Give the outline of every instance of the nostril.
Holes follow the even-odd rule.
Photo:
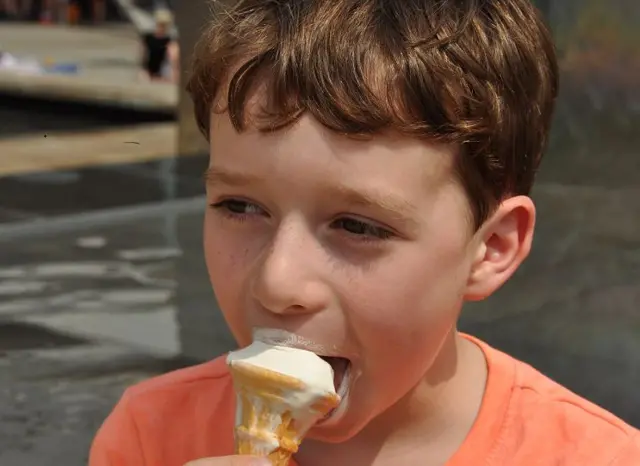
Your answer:
[[[301,314],[309,312],[305,306],[297,304],[293,305],[284,305],[278,306],[277,303],[271,303],[273,304],[265,309],[274,314],[285,316],[286,315],[290,315]]]

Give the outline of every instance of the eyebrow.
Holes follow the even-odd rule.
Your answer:
[[[249,184],[254,183],[261,179],[260,177],[243,173],[228,171],[213,167],[208,167],[204,173],[204,179],[206,184],[213,185],[221,184],[231,186],[245,186]]]
[[[417,213],[417,208],[408,201],[387,193],[380,193],[357,190],[345,185],[331,187],[330,189],[336,197],[340,198],[349,205],[361,207],[368,210],[381,212],[388,217],[401,222],[408,226],[415,227],[417,224],[413,218]]]
[[[379,212],[410,227],[414,227],[418,224],[413,218],[417,213],[417,208],[409,202],[391,194],[372,191],[358,190],[344,184],[326,186],[327,196],[333,199],[338,199],[351,206],[356,206],[374,212]],[[205,182],[210,185],[223,185],[235,187],[240,187],[263,181],[264,177],[255,176],[250,174],[230,171],[211,166],[204,173]]]

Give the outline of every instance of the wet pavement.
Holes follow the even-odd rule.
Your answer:
[[[126,387],[147,378],[188,364],[180,358],[174,296],[176,288],[175,262],[183,253],[176,241],[173,223],[180,217],[188,218],[195,227],[201,223],[203,199],[187,202],[163,203],[136,210],[68,216],[44,222],[44,228],[38,228],[33,222],[0,226],[0,248],[3,254],[0,269],[0,465],[5,466],[80,466],[85,464],[92,437]]]
[[[207,161],[206,155],[175,157],[177,129],[163,114],[107,109],[89,105],[66,104],[36,99],[0,97],[0,148],[4,155],[0,163],[0,224],[35,220],[69,214],[187,198],[200,195],[204,192],[202,177]]]
[[[90,445],[97,429],[127,387],[143,379],[186,365],[179,348],[175,295],[177,286],[176,262],[184,252],[175,235],[175,224],[180,217],[190,217],[195,229],[201,223],[204,157],[175,158],[175,131],[171,104],[177,94],[173,88],[137,84],[138,35],[131,27],[95,28],[67,28],[3,23],[0,34],[3,50],[49,62],[72,62],[79,65],[81,77],[50,77],[12,80],[5,74],[0,87],[0,284],[0,466],[85,466]],[[92,94],[101,93],[121,99],[111,105],[69,103],[60,97],[92,101]],[[138,105],[126,106],[126,100],[139,101]]]
[[[0,177],[0,223],[30,220],[62,215],[178,199],[188,198],[202,194],[204,190],[202,175],[206,167],[206,156],[190,156],[182,158],[170,157],[146,162],[80,167],[74,169],[29,173],[12,176]]]
[[[135,160],[119,163],[95,163],[114,141],[109,140],[130,132],[140,135],[149,128],[161,146],[166,133],[161,127],[153,131],[159,115],[133,114],[87,106],[67,106],[39,101],[0,100],[0,116],[11,124],[0,125],[0,147],[20,144],[20,151],[42,137],[47,134],[52,143],[64,143],[67,153],[46,149],[42,157],[62,157],[69,163],[73,150],[82,151],[76,140],[81,137],[92,157],[64,170],[45,170],[51,163],[43,159],[43,170],[17,173],[0,178],[0,466],[84,466],[93,436],[126,387],[147,378],[188,364],[178,356],[180,349],[175,297],[177,285],[176,264],[184,249],[175,236],[175,223],[186,216],[195,228],[199,228],[204,204],[202,174],[206,165],[206,156],[174,158],[173,143],[165,144],[151,160]],[[7,155],[17,160],[12,168],[4,156],[4,170],[16,172],[18,162],[24,162],[16,150]]]
[[[66,338],[50,331],[19,324],[8,324],[0,322],[0,335],[8,334],[19,338],[21,349],[0,348],[0,463],[4,466],[86,466],[91,438],[126,387],[149,377],[184,366],[182,362],[173,359],[159,358],[115,344],[91,342]],[[28,334],[37,343],[25,349],[24,338]],[[48,347],[42,347],[42,341],[50,343]]]

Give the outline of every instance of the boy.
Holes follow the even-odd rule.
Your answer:
[[[640,464],[638,431],[548,379],[530,367],[455,329],[463,302],[488,297],[508,279],[530,252],[536,210],[528,195],[547,139],[559,75],[550,35],[529,0],[242,0],[217,15],[198,46],[188,87],[195,102],[197,121],[211,142],[204,235],[205,254],[211,281],[226,321],[241,347],[250,343],[256,327],[282,333],[282,343],[295,346],[300,339],[309,340],[349,366],[339,385],[347,384],[347,393],[337,411],[314,427],[294,458],[299,466],[334,465],[503,465],[632,466]],[[160,466],[249,464],[249,459],[232,458],[235,399],[229,374],[223,359],[160,377],[128,390],[96,438],[90,459],[93,466]]]

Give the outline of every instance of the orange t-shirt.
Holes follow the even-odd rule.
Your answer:
[[[484,399],[476,422],[464,443],[448,462],[446,466],[522,466],[545,465],[582,466],[640,466],[640,432],[605,411],[550,380],[529,366],[472,338],[484,351],[488,366],[488,378]],[[173,372],[150,380],[128,389],[97,435],[90,454],[90,466],[181,466],[195,459],[233,454],[233,433],[235,397],[225,359],[221,357],[209,363]]]

